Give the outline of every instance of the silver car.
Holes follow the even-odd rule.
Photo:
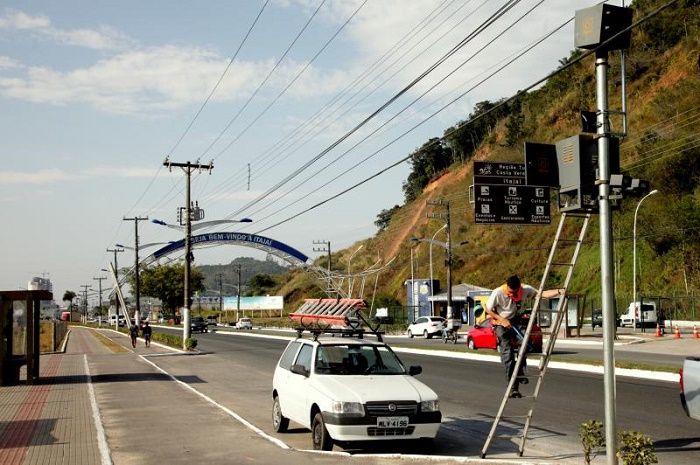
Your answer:
[[[253,326],[251,318],[243,317],[238,320],[236,324],[236,329],[247,329],[252,330]]]

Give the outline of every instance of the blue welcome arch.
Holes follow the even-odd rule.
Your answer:
[[[264,251],[281,259],[295,266],[307,266],[311,264],[308,256],[288,245],[266,237],[253,234],[234,232],[219,232],[217,233],[209,233],[192,236],[191,243],[193,248],[217,244],[228,245],[236,245],[253,248]],[[172,242],[156,251],[143,261],[150,263],[163,257],[175,251],[185,248],[185,238]]]

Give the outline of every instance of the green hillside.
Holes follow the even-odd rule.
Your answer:
[[[411,173],[403,186],[407,203],[399,206],[377,206],[380,229],[376,236],[334,253],[332,259],[340,268],[361,243],[364,248],[352,258],[353,270],[367,269],[379,258],[392,264],[364,286],[364,297],[370,301],[373,295],[393,296],[405,304],[404,280],[429,277],[429,245],[410,242],[410,237],[445,239],[443,232],[436,233],[445,222],[427,217],[446,210],[427,204],[432,201],[450,202],[452,243],[470,242],[454,248],[453,281],[494,288],[515,272],[531,285],[539,285],[560,216],[553,202],[551,226],[475,225],[473,207],[468,198],[474,160],[523,162],[523,142],[551,143],[580,133],[580,112],[596,110],[596,86],[594,60],[592,55],[570,66],[582,53],[575,51],[560,60],[563,69],[549,79],[544,86],[513,98],[506,96],[499,102],[479,102],[472,114],[429,141],[411,157]],[[658,13],[653,12],[669,2],[661,0],[637,0],[632,3],[635,22],[652,14],[633,29],[631,46],[626,57],[628,132],[619,145],[621,170],[635,178],[647,179],[660,192],[644,201],[637,218],[638,293],[648,296],[689,296],[700,288],[700,95],[700,1],[675,1]],[[620,306],[631,300],[632,290],[633,220],[639,198],[627,198],[612,215],[616,297]],[[600,299],[600,268],[599,231],[597,219],[589,230],[570,290],[588,295],[590,306]],[[280,290],[291,306],[302,297],[318,296],[320,289],[303,271],[290,272]],[[609,53],[610,109],[620,109],[620,53]],[[444,249],[433,247],[434,277],[445,283]],[[611,122],[615,131],[621,130],[621,119],[612,117]],[[319,259],[319,266],[325,266],[325,259]]]

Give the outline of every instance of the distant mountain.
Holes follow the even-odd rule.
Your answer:
[[[268,275],[273,277],[283,275],[289,271],[289,266],[279,264],[272,256],[268,256],[266,260],[260,260],[250,257],[239,257],[235,259],[228,264],[210,265],[197,265],[197,268],[203,273],[204,277],[205,293],[209,290],[219,290],[220,286],[225,294],[230,294],[235,293],[235,289],[239,284],[239,268],[240,270],[240,285],[242,289],[242,295],[245,295],[246,291],[249,287],[251,278],[257,275]]]

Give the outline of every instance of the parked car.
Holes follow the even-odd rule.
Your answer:
[[[697,394],[700,390],[700,358],[696,357],[686,357],[682,368],[679,372],[679,376],[680,398],[682,407],[687,416],[696,420],[700,421],[700,398]]]
[[[603,322],[602,309],[595,309],[592,314],[592,328],[593,330],[597,326],[603,327]],[[620,319],[617,315],[616,318],[616,327],[620,327]]]
[[[421,366],[412,366],[407,370],[398,357],[385,343],[362,338],[334,338],[321,335],[312,339],[298,338],[289,343],[275,368],[272,390],[272,425],[274,430],[281,433],[287,431],[290,420],[310,430],[314,450],[331,450],[334,443],[344,444],[355,441],[432,440],[437,434],[441,421],[438,397],[434,391],[414,377],[422,372]]]
[[[497,349],[498,347],[496,334],[492,318],[488,318],[480,323],[475,325],[466,335],[466,342],[469,349],[473,350],[485,348],[488,349]],[[536,324],[534,324],[530,335],[529,344],[530,348],[528,352],[542,353],[542,329]]]
[[[198,331],[202,333],[208,332],[208,325],[204,318],[200,317],[195,317],[190,320],[190,331],[192,332],[196,332]]]
[[[253,326],[251,318],[243,317],[237,321],[235,325],[236,329],[247,329],[252,330]]]
[[[410,324],[407,329],[407,334],[409,338],[413,338],[415,336],[422,336],[427,339],[429,339],[436,335],[441,337],[444,329],[447,323],[445,318],[438,316],[425,316],[417,318],[412,324]]]
[[[625,313],[621,317],[620,326],[634,326],[636,321],[636,326],[640,327],[648,325],[657,325],[657,313],[656,304],[653,302],[632,302]]]
[[[110,315],[109,319],[110,325],[112,325],[113,326],[117,324],[117,320],[120,327],[125,327],[126,325],[126,320],[125,316],[120,314],[118,317],[118,321],[117,319],[117,315]]]

